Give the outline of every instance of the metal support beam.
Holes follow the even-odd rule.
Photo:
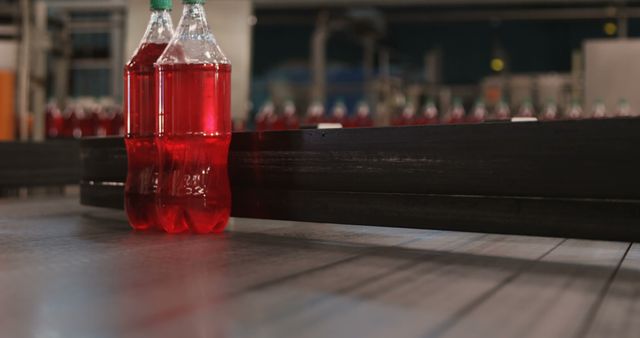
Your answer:
[[[124,67],[124,60],[123,51],[124,47],[123,32],[123,15],[121,11],[114,11],[111,15],[111,70],[112,96],[116,102],[122,102],[123,86],[121,75]]]
[[[111,0],[89,1],[60,0],[59,0],[48,0],[48,6],[53,9],[67,10],[71,10],[75,12],[83,11],[87,12],[101,10],[124,10],[126,6],[127,0]]]
[[[37,0],[34,5],[34,26],[36,34],[34,41],[33,61],[32,90],[32,104],[34,117],[33,124],[33,139],[36,141],[43,141],[45,138],[45,120],[46,98],[47,54],[49,47],[47,28],[47,5],[43,0]]]
[[[19,126],[19,139],[26,142],[29,138],[29,96],[30,72],[31,26],[30,22],[31,4],[31,0],[20,0],[21,26],[21,41],[19,49],[18,63],[17,96],[17,106]]]
[[[311,67],[313,84],[312,85],[311,99],[314,100],[324,101],[326,97],[326,46],[329,34],[329,12],[321,12],[318,16],[316,23],[316,27],[311,40]]]
[[[65,107],[69,92],[69,78],[71,51],[70,31],[68,28],[68,24],[70,20],[68,12],[65,12],[60,15],[65,19],[61,20],[65,23],[60,31],[57,39],[59,43],[56,47],[60,50],[60,54],[54,59],[54,96],[59,107]]]
[[[375,36],[371,35],[366,35],[363,40],[363,72],[364,76],[363,95],[370,103],[373,97],[372,90],[372,82],[374,73],[375,53],[376,42],[375,41]]]

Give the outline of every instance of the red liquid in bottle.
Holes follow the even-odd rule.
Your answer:
[[[154,64],[165,48],[167,44],[143,44],[125,69],[125,103],[124,107],[125,121],[125,141],[128,157],[128,172],[125,189],[125,206],[130,224],[135,230],[146,230],[158,226],[155,196],[157,190],[158,168],[158,157],[156,143],[154,139],[157,98],[154,70]],[[114,130],[108,130],[107,133],[111,134]]]
[[[230,84],[231,66],[226,64],[175,64],[171,65],[159,65],[157,73],[161,96],[158,120],[160,164],[158,200],[158,209],[159,221],[165,231],[171,233],[189,231],[199,233],[220,232],[224,230],[230,216],[231,196],[227,168],[228,149],[231,137],[230,104]]]

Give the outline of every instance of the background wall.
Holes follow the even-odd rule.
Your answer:
[[[615,107],[620,99],[625,99],[637,110],[640,106],[640,98],[637,84],[640,78],[640,63],[635,61],[640,59],[640,39],[625,39],[621,40],[593,40],[585,43],[585,105],[590,106],[598,99],[602,99],[608,107]]]

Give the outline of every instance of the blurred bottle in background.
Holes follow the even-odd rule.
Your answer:
[[[598,98],[594,103],[592,108],[591,117],[594,118],[599,119],[608,117],[607,116],[607,110],[603,99],[602,98]]]
[[[344,100],[338,99],[334,105],[331,112],[331,116],[326,120],[331,123],[339,123],[344,127],[346,127],[347,118],[347,108],[343,101]]]
[[[45,116],[45,121],[47,138],[55,138],[60,137],[63,129],[64,124],[64,120],[61,112],[56,102],[50,101],[47,105]]]
[[[630,105],[627,99],[623,98],[621,98],[618,103],[616,112],[616,116],[623,117],[629,117],[634,115]]]
[[[566,118],[571,119],[578,119],[582,118],[583,114],[583,112],[582,108],[578,99],[574,99],[570,105],[569,105],[565,114]]]
[[[115,107],[113,116],[111,120],[110,126],[111,128],[109,134],[110,135],[124,136],[124,117],[121,108],[117,107]]]
[[[416,119],[415,115],[416,111],[415,106],[411,103],[407,103],[404,107],[401,114],[391,122],[392,125],[397,126],[405,126],[412,125],[416,124]]]
[[[487,110],[484,102],[482,99],[478,99],[475,104],[470,115],[466,118],[466,122],[471,123],[478,123],[483,122],[486,118],[487,114]]]
[[[82,103],[77,106],[76,113],[76,117],[78,121],[78,127],[81,133],[77,137],[84,137],[93,136],[94,133],[92,124],[91,117],[88,111],[88,107],[86,107],[85,103]]]
[[[522,102],[522,103],[518,111],[517,117],[533,117],[536,115],[535,112],[531,99],[527,98]]]
[[[67,138],[80,137],[81,135],[81,129],[80,131],[78,120],[76,115],[77,105],[74,101],[69,100],[67,107],[63,110],[63,127],[61,135],[63,138]]]
[[[433,99],[428,99],[423,108],[421,116],[418,116],[417,123],[421,125],[430,125],[439,123],[439,112],[437,107]]]
[[[271,100],[267,100],[261,107],[256,117],[256,131],[263,131],[272,130],[278,118],[275,112],[275,106]]]
[[[299,128],[299,120],[296,113],[296,108],[295,104],[292,100],[288,99],[284,103],[282,115],[278,118],[275,124],[275,130],[290,130]]]
[[[359,128],[364,127],[373,127],[374,123],[371,117],[370,108],[368,104],[364,101],[358,102],[355,115],[350,120],[347,127]]]
[[[558,108],[556,102],[552,99],[548,99],[541,112],[540,113],[540,119],[543,120],[556,120],[558,117]]]
[[[309,106],[307,110],[307,115],[305,120],[305,124],[308,125],[313,126],[324,122],[325,118],[324,117],[325,109],[323,104],[319,101],[313,101]]]
[[[465,115],[466,115],[464,106],[460,98],[457,97],[453,99],[453,103],[449,113],[445,118],[444,123],[449,124],[459,124],[465,122]]]
[[[500,120],[509,120],[511,117],[511,112],[510,108],[508,104],[505,100],[500,100],[494,109],[493,119]]]

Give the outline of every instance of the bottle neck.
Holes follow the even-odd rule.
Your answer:
[[[204,8],[202,4],[185,4],[183,7],[183,17],[187,17],[191,19],[202,19],[206,20],[205,15]]]
[[[184,4],[183,11],[179,26],[179,31],[180,39],[187,40],[191,40],[210,41],[215,42],[208,25],[203,4]]]
[[[170,10],[152,10],[148,26],[144,36],[144,42],[149,43],[168,43],[173,35],[173,27]]]

